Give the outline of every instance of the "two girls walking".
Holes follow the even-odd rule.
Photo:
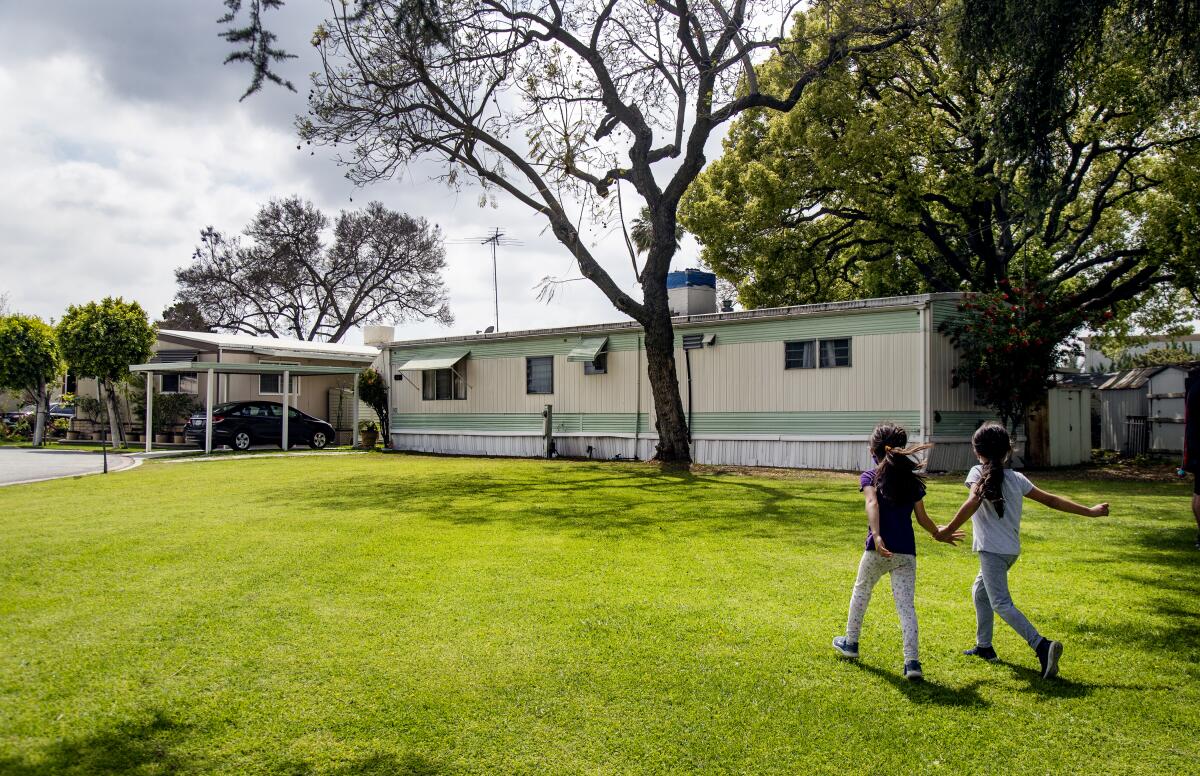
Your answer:
[[[923,501],[925,490],[919,471],[924,465],[914,457],[931,445],[907,446],[907,435],[902,427],[883,423],[874,430],[870,445],[876,468],[862,473],[859,485],[865,496],[869,528],[868,538],[853,591],[845,636],[834,638],[833,647],[844,657],[857,659],[862,621],[874,586],[884,573],[889,573],[902,628],[904,649],[904,675],[912,681],[922,678],[918,652],[915,606],[916,553],[912,517],[936,540],[953,545],[964,534],[959,528],[968,518],[973,520],[972,550],[978,554],[980,569],[971,591],[977,616],[975,646],[964,653],[993,662],[999,659],[992,645],[994,615],[998,615],[1028,643],[1038,657],[1043,678],[1055,677],[1064,646],[1043,636],[1013,602],[1008,587],[1008,573],[1020,555],[1020,524],[1025,497],[1057,510],[1085,516],[1108,515],[1108,503],[1085,507],[1061,496],[1042,491],[1020,473],[1007,468],[1012,452],[1010,437],[1002,425],[990,422],[976,430],[971,443],[979,464],[971,469],[965,481],[970,493],[950,523],[939,528],[927,514]]]

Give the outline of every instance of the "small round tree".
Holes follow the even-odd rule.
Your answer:
[[[358,389],[360,398],[375,411],[379,419],[385,447],[390,446],[390,431],[387,384],[383,377],[376,369],[369,367],[361,372],[358,378]]]
[[[44,441],[49,399],[49,385],[62,373],[63,361],[53,328],[36,317],[16,314],[0,318],[0,388],[26,391],[35,397],[36,408],[33,443],[39,447]]]
[[[1084,323],[1079,311],[1063,311],[1053,316],[1046,313],[1058,308],[1037,289],[1008,286],[1007,281],[1002,281],[1003,290],[972,295],[958,305],[958,315],[943,323],[940,328],[959,349],[959,362],[953,373],[952,385],[971,385],[979,403],[995,411],[1005,425],[1014,431],[1029,410],[1045,400],[1050,377],[1056,367],[1069,359],[1076,351],[1062,339],[1061,331],[1073,331]]]
[[[101,301],[78,306],[71,305],[57,327],[59,342],[66,360],[76,374],[95,377],[100,385],[103,399],[107,407],[113,444],[125,444],[113,390],[115,383],[128,375],[130,365],[148,360],[155,340],[155,332],[144,309],[137,302],[127,302],[120,298],[108,297]]]

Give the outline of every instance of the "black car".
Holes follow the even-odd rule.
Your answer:
[[[244,401],[221,404],[213,408],[212,446],[228,445],[237,450],[245,450],[256,444],[282,444],[282,403],[262,401]],[[289,406],[288,423],[289,445],[299,443],[306,444],[315,449],[322,449],[336,439],[336,433],[331,424]],[[190,416],[185,432],[186,441],[204,447],[206,414],[202,412]]]
[[[36,405],[31,404],[24,406],[17,410],[8,412],[3,414],[3,422],[12,425],[25,419],[31,424],[35,421],[36,413]],[[60,418],[73,419],[75,415],[75,406],[55,402],[49,405],[48,420],[52,420]]]

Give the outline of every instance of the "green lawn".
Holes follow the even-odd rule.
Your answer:
[[[1084,501],[1112,500],[1113,516],[1092,521],[1027,506],[1024,556],[1011,577],[1016,601],[1043,631],[1066,643],[1061,680],[1041,681],[1032,652],[998,621],[996,646],[1005,662],[994,666],[958,654],[973,642],[972,554],[921,538],[918,599],[925,684],[900,679],[900,636],[886,581],[877,588],[857,664],[838,661],[828,644],[840,632],[865,529],[855,478],[661,474],[649,466],[372,455],[146,465],[126,473],[0,489],[0,774],[135,773],[259,773],[282,774],[719,772],[838,773],[1197,773],[1200,761],[1200,570],[1184,484],[1045,481],[1042,485]],[[927,502],[936,520],[947,521],[965,491],[953,478],[934,482]]]

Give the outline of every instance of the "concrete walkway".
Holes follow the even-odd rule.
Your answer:
[[[30,449],[26,448],[0,448],[0,486],[99,473],[103,468],[103,458],[100,452],[91,452]],[[109,453],[108,462],[110,473],[137,466],[140,462],[125,455]]]

